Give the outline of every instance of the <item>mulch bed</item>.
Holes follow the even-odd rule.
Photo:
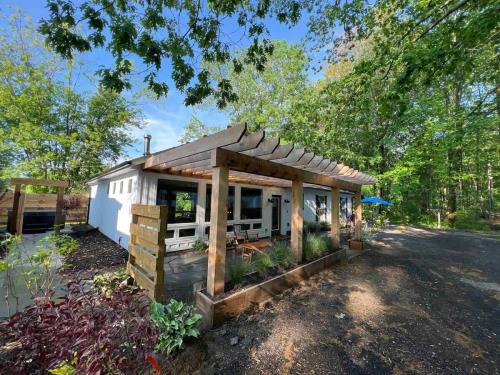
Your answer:
[[[128,255],[127,251],[111,240],[93,228],[78,226],[70,235],[77,240],[80,246],[77,250],[65,257],[64,262],[64,267],[66,271],[72,271],[76,272],[87,271],[111,271],[126,265]]]

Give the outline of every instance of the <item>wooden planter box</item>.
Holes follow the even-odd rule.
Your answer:
[[[362,240],[355,240],[351,239],[347,242],[349,242],[349,247],[354,250],[362,250],[364,245]]]
[[[216,301],[214,301],[202,291],[196,292],[195,297],[196,304],[198,309],[203,316],[203,321],[201,327],[202,331],[218,325],[227,319],[235,317],[239,315],[251,306],[258,305],[270,300],[284,291],[297,285],[306,279],[332,265],[346,260],[346,253],[344,249],[333,253],[296,268],[288,272],[265,281],[259,284],[248,287],[231,295]]]

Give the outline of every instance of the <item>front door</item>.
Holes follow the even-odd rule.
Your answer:
[[[272,199],[271,197],[272,203],[272,235],[277,235],[281,233],[281,196],[279,195],[272,195]]]

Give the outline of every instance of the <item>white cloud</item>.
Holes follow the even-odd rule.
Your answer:
[[[149,134],[152,136],[151,143],[151,152],[154,152],[173,147],[179,145],[179,139],[183,131],[183,124],[175,124],[167,119],[161,119],[154,117],[147,117],[144,121],[144,127],[141,129],[134,129],[131,135],[137,140],[129,151],[129,155],[132,157],[137,157],[143,154],[143,139],[144,135]]]

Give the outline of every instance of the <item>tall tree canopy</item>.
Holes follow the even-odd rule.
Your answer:
[[[498,41],[497,4],[491,1],[460,1],[440,2],[407,0],[402,2],[380,1],[362,12],[357,29],[337,40],[330,54],[332,64],[327,70],[329,78],[317,84],[294,108],[295,113],[284,134],[293,140],[309,144],[335,158],[339,158],[367,170],[372,170],[379,176],[378,193],[397,202],[396,212],[404,220],[421,220],[435,215],[436,211],[446,212],[451,223],[457,215],[472,211],[495,211],[499,191],[494,182],[498,180],[500,132],[499,123]],[[326,38],[332,24],[314,20],[319,35]]]
[[[307,78],[306,69],[308,62],[308,58],[303,48],[297,45],[292,45],[284,41],[272,41],[274,46],[273,54],[269,56],[262,71],[252,67],[248,67],[241,72],[237,72],[231,64],[227,65],[210,64],[206,67],[217,80],[226,79],[230,81],[237,98],[234,102],[229,103],[225,109],[233,122],[246,122],[252,130],[264,129],[272,136],[280,134],[284,125],[290,121],[291,107],[293,101],[302,94],[306,87]],[[244,51],[237,54],[237,58],[241,58],[249,51]]]
[[[186,105],[198,104],[211,97],[220,108],[227,106],[232,116],[301,144],[332,158],[339,159],[378,176],[377,193],[398,203],[392,213],[404,220],[425,220],[439,211],[447,214],[451,224],[458,216],[498,210],[499,131],[500,93],[498,45],[498,2],[493,0],[376,0],[305,0],[207,1],[155,1],[125,0],[118,2],[87,0],[77,9],[70,0],[48,0],[50,17],[40,25],[51,47],[67,58],[74,52],[106,47],[115,59],[114,66],[100,70],[103,86],[119,89],[128,88],[130,73],[145,71],[144,78],[152,90],[161,96],[167,93],[167,80],[160,69],[167,68],[176,87],[186,94]],[[288,94],[286,102],[278,102],[278,109],[259,105],[275,102],[275,93],[286,89],[287,79],[273,81],[280,87],[259,91],[265,84],[266,67],[270,67],[269,75],[274,78],[286,70],[286,60],[275,59],[278,67],[273,70],[272,56],[280,47],[273,43],[266,24],[271,19],[293,26],[302,17],[308,17],[307,45],[316,53],[322,53],[327,65],[325,79],[300,87],[301,95]],[[242,54],[235,47],[238,43],[229,32],[235,21],[250,46]],[[76,24],[84,25],[82,33],[75,28]],[[213,66],[224,66],[221,72]]]
[[[25,175],[36,178],[51,178],[69,181],[71,190],[81,190],[85,181],[100,172],[109,164],[117,161],[124,153],[124,149],[132,141],[129,134],[131,127],[139,125],[139,114],[134,105],[115,92],[103,89],[88,94],[75,91],[74,86],[79,83],[73,75],[71,67],[62,63],[51,53],[44,49],[40,37],[30,25],[17,16],[12,19],[11,29],[2,31],[0,38],[0,126],[1,162],[0,177],[4,182],[13,175]]]

